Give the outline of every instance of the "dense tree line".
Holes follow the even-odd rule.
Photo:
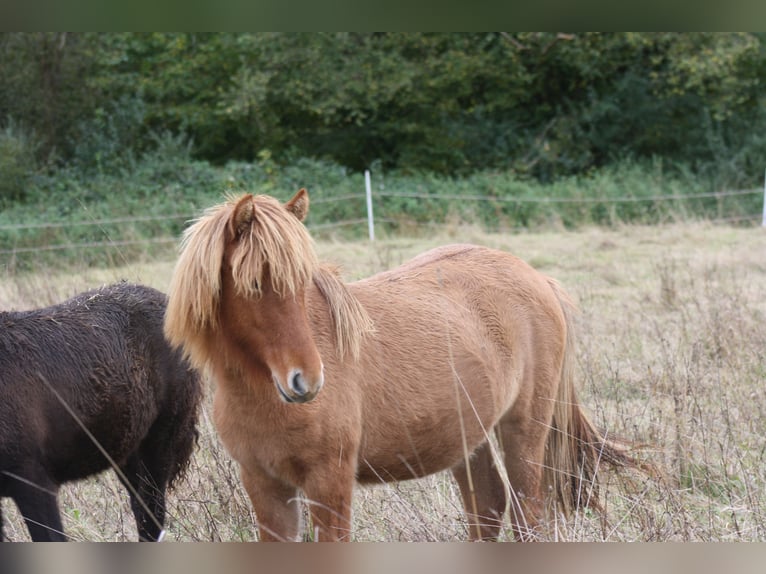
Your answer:
[[[766,77],[763,36],[747,33],[493,33],[0,33],[0,168],[6,180],[0,192],[8,194],[14,177],[22,178],[31,171],[72,165],[82,169],[118,169],[169,140],[189,146],[194,157],[219,164],[267,157],[284,164],[302,157],[325,158],[359,171],[371,165],[460,176],[480,170],[504,170],[546,181],[599,168],[625,158],[639,160],[659,157],[730,185],[741,184],[762,173],[766,149],[763,81]]]

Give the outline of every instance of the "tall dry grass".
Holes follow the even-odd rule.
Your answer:
[[[512,251],[542,271],[559,279],[580,304],[578,364],[583,402],[598,423],[610,433],[645,446],[640,454],[664,471],[660,478],[632,474],[627,482],[605,470],[601,476],[602,497],[606,504],[606,518],[588,510],[555,522],[544,539],[578,541],[766,541],[766,265],[766,230],[686,224],[663,227],[626,227],[614,230],[594,229],[568,233],[486,234],[474,228],[454,225],[429,238],[383,238],[373,244],[323,240],[318,245],[322,257],[340,263],[352,280],[399,264],[429,247],[451,242],[474,242]],[[168,540],[188,541],[254,540],[253,512],[238,479],[237,467],[221,448],[206,410],[201,420],[202,437],[187,476],[169,498]],[[354,539],[361,541],[443,541],[468,539],[459,494],[448,472],[419,480],[357,489],[354,507]],[[136,532],[123,488],[110,472],[97,478],[63,487],[60,501],[67,533],[75,540],[135,540]],[[0,282],[0,308],[25,308],[48,304],[98,284],[124,278],[166,289],[173,266],[171,261],[139,263],[119,269],[7,276]],[[15,508],[7,499],[3,504],[6,536],[13,540],[29,539]]]

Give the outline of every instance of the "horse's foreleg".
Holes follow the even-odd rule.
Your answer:
[[[354,472],[350,471],[341,473],[334,472],[327,475],[318,473],[307,480],[303,490],[308,502],[312,521],[312,539],[319,541],[351,541],[351,509],[353,489],[355,481]]]
[[[10,477],[12,483],[7,493],[13,498],[24,520],[33,541],[66,541],[67,539],[64,533],[57,497],[59,486],[49,479],[45,472],[41,471],[39,473]]]
[[[472,540],[497,540],[501,529],[506,503],[506,497],[501,478],[493,461],[491,452],[488,443],[483,443],[471,458],[468,469],[463,462],[451,470],[460,488],[469,529],[469,535]]]
[[[301,533],[301,507],[297,489],[292,486],[270,476],[261,470],[256,468],[250,469],[240,466],[241,481],[251,501],[258,522],[259,538],[263,542],[285,541],[298,541]]]

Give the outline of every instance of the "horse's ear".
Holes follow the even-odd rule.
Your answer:
[[[255,217],[255,206],[252,194],[246,194],[237,203],[229,220],[229,230],[233,238],[238,238],[253,221]]]
[[[305,188],[301,188],[292,199],[285,203],[285,208],[296,216],[299,221],[304,221],[308,213],[309,207],[309,195]]]

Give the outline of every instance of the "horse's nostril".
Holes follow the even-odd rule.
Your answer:
[[[301,396],[306,394],[308,390],[307,386],[300,370],[294,372],[290,378],[290,387],[297,395]]]

